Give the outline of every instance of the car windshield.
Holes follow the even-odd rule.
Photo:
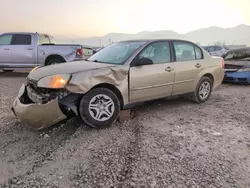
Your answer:
[[[138,41],[129,41],[125,42],[120,42],[110,45],[99,51],[95,54],[86,60],[90,61],[102,63],[113,64],[124,64],[130,56],[134,54],[136,50],[142,46],[146,42]]]

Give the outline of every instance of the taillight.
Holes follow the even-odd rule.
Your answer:
[[[225,62],[223,58],[222,59],[222,68],[226,67],[225,66]]]
[[[79,56],[83,56],[83,51],[80,47],[80,49],[77,49],[76,55]]]

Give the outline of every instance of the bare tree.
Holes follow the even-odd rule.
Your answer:
[[[226,44],[226,42],[225,41],[221,42],[222,41],[218,41],[213,44],[214,45],[220,45],[225,46]]]

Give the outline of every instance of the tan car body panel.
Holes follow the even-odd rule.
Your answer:
[[[175,62],[159,64],[130,67],[131,60],[140,52],[136,52],[124,65],[116,65],[83,61],[77,62],[67,63],[40,68],[29,74],[28,78],[37,81],[46,76],[62,74],[71,74],[71,79],[65,88],[72,93],[85,93],[101,84],[108,84],[117,88],[120,92],[122,96],[124,105],[142,101],[146,101],[166,97],[168,96],[194,92],[199,81],[204,75],[211,74],[214,80],[213,89],[214,89],[221,84],[224,76],[224,71],[221,65],[222,59],[218,57],[216,58],[209,55],[206,51],[202,49],[204,55],[204,59],[184,62]],[[41,105],[37,104],[30,104],[26,105],[21,103],[19,99],[20,95],[15,100],[13,107],[18,118],[37,129],[42,129],[54,124],[58,121],[67,118],[60,110],[57,99]],[[196,64],[200,64],[202,67],[196,67]],[[169,67],[172,71],[166,71]]]
[[[212,75],[214,83],[213,84],[213,90],[221,84],[224,77],[224,71],[220,64],[222,64],[222,62],[221,58],[208,57],[206,60],[199,60],[187,62],[180,62],[179,64],[177,61],[174,67],[176,70],[175,77],[175,81],[173,91],[173,95],[177,95],[192,92],[194,92],[200,79],[205,75]],[[195,65],[200,63],[201,67],[196,69]],[[191,68],[190,69],[189,64],[192,64]]]
[[[130,85],[129,92],[130,90],[130,95],[129,102],[134,103],[132,102],[137,102],[150,100],[169,96],[173,93],[172,92],[174,81],[174,72],[166,72],[165,70],[171,63],[163,63],[165,64],[160,64],[148,65],[137,67],[131,67],[130,70],[130,79],[129,81]],[[147,80],[144,79],[147,78]]]
[[[84,72],[84,73],[81,72],[73,74],[71,79],[69,83],[67,84],[66,89],[71,92],[74,93],[85,93],[89,91],[92,88],[101,84],[109,84],[116,87],[120,92],[123,97],[124,104],[126,104],[129,102],[128,93],[128,66],[124,65],[119,66],[105,67]]]

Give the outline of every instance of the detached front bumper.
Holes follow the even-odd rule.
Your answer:
[[[45,104],[37,104],[32,102],[28,96],[26,86],[23,84],[19,91],[19,93],[15,100],[14,99],[12,110],[17,117],[19,119],[28,125],[37,130],[39,130],[44,129],[61,121],[67,118],[63,113],[59,107],[58,98],[52,100]]]

